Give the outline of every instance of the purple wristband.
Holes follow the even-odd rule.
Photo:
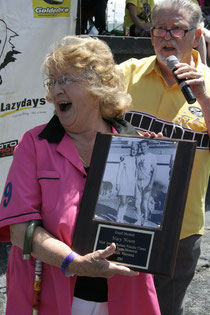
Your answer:
[[[67,273],[66,270],[67,269],[69,265],[77,255],[78,256],[80,255],[76,253],[77,252],[71,251],[71,253],[67,256],[65,258],[62,263],[61,268],[61,270],[65,276],[69,277],[74,275],[74,273]]]

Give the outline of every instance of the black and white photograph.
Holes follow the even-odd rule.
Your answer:
[[[176,153],[177,143],[172,141],[135,138],[129,138],[117,136],[112,138],[109,152],[103,176],[101,183],[97,202],[94,215],[95,220],[119,223],[122,224],[129,224],[137,226],[161,229],[163,222],[166,199]]]
[[[117,250],[108,260],[128,266],[135,270],[168,276],[172,276],[177,251],[187,195],[196,146],[196,142],[177,139],[153,138],[146,138],[139,135],[130,135],[106,134],[98,133],[96,140],[79,213],[72,248],[83,255],[93,250],[101,250],[115,242]]]

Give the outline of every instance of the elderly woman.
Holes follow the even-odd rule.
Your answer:
[[[122,74],[115,64],[110,50],[105,43],[97,39],[86,37],[67,36],[60,41],[52,53],[46,56],[43,69],[47,77],[44,81],[47,91],[47,99],[54,104],[55,114],[48,124],[37,127],[25,133],[14,153],[14,159],[7,180],[0,208],[0,228],[5,241],[11,239],[13,245],[10,254],[7,275],[7,315],[23,314],[32,314],[34,270],[35,258],[43,262],[43,273],[39,315],[95,314],[133,314],[155,315],[160,314],[152,275],[136,273],[127,267],[115,264],[106,259],[115,252],[115,243],[102,250],[96,251],[83,256],[78,255],[72,251],[71,247],[80,203],[83,193],[94,144],[96,133],[135,133],[134,129],[120,117],[129,108],[131,101],[130,95],[124,93],[124,87]],[[27,223],[31,220],[41,220],[43,224],[35,229],[32,246],[32,260],[26,261],[22,259],[24,239]]]

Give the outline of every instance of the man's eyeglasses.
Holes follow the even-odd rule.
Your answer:
[[[72,83],[82,80],[82,78],[72,78],[65,76],[64,76],[60,78],[46,78],[43,82],[44,87],[49,91],[50,90],[55,86],[58,81],[59,86],[60,85],[70,85]]]
[[[196,28],[192,27],[188,29],[185,30],[181,29],[174,29],[166,30],[168,29],[157,28],[153,27],[151,30],[153,36],[155,37],[164,38],[166,36],[167,32],[169,32],[171,37],[176,39],[179,38],[183,38],[186,34],[188,32]]]

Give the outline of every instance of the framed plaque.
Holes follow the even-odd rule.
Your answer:
[[[103,249],[114,242],[117,248],[115,254],[107,259],[116,263],[125,265],[134,270],[172,277],[182,222],[196,146],[196,141],[157,139],[135,136],[97,133],[97,135],[77,222],[72,249],[82,255],[99,249]]]

